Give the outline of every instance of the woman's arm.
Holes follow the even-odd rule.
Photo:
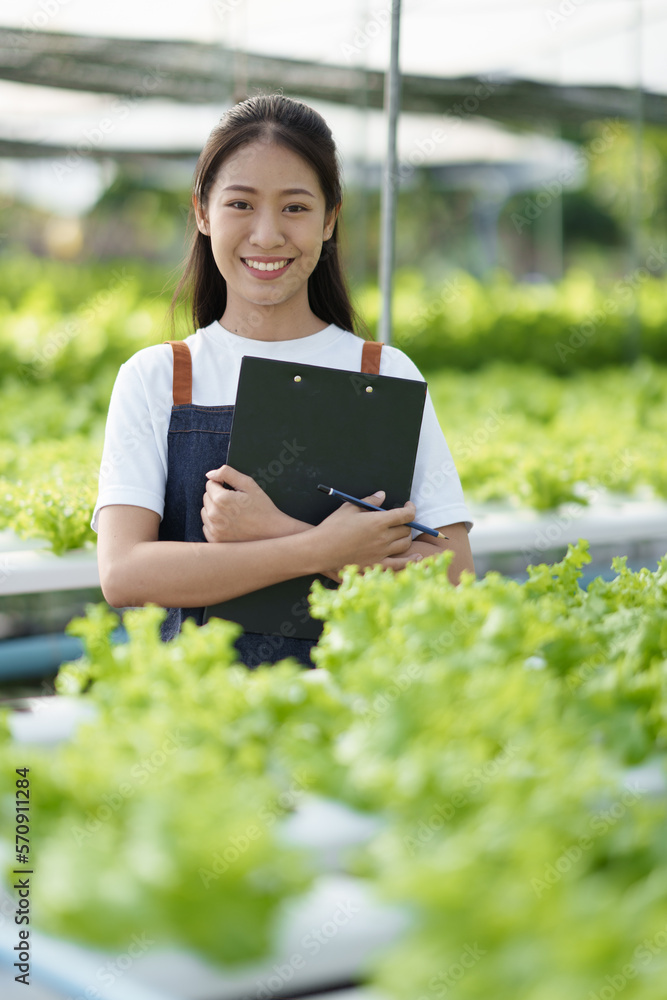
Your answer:
[[[402,508],[370,514],[347,502],[318,525],[291,535],[247,541],[202,542],[158,541],[159,515],[150,509],[128,505],[111,505],[100,508],[98,524],[98,561],[102,590],[107,601],[114,607],[140,606],[149,602],[168,607],[199,607],[221,602],[284,580],[317,573],[331,573],[352,562],[363,568],[386,559],[403,556],[410,545],[411,531],[406,525],[415,515],[415,506],[409,502]]]
[[[463,522],[436,528],[439,532],[448,536],[448,540],[436,538],[425,533],[420,534],[413,539],[409,548],[400,556],[385,557],[380,564],[396,571],[403,569],[408,563],[449,550],[454,551],[454,556],[448,568],[448,578],[455,587],[460,581],[460,576],[463,571],[475,574],[474,563],[469,541],[468,532]],[[281,532],[286,535],[299,533],[309,529],[311,525],[283,514],[284,520],[280,526]],[[338,571],[325,571],[324,575],[340,583],[341,578]]]
[[[448,576],[451,583],[455,585],[459,584],[461,572],[465,571],[475,574],[474,564],[467,530],[463,522],[437,527],[438,532],[448,536],[448,540],[433,537],[425,533],[418,535],[413,541],[405,556],[409,556],[418,553],[425,557],[435,555],[439,552],[450,550],[454,551],[454,556],[448,568]]]
[[[243,541],[272,538],[298,534],[313,528],[312,524],[290,516],[278,508],[253,478],[227,465],[207,473],[207,483],[201,512],[203,532],[208,542]],[[422,558],[422,551],[417,547],[402,555],[387,556],[381,562],[384,567],[399,570],[404,568],[408,562]],[[336,569],[326,569],[318,571],[338,583],[341,579],[339,573],[344,564],[340,564]],[[384,501],[384,491],[365,499],[379,506]],[[234,489],[226,489],[222,483],[226,483]]]
[[[205,537],[212,542],[276,537],[301,533],[314,527],[308,523],[289,516],[276,507],[264,491],[251,477],[226,465],[207,474],[208,480],[201,513]],[[418,535],[403,555],[387,557],[381,561],[385,568],[402,569],[410,561],[449,549],[455,552],[448,571],[449,578],[456,586],[464,569],[474,574],[474,566],[465,524],[461,522],[436,529],[448,536],[448,540],[438,539],[425,533]],[[337,571],[330,571],[324,574],[335,580],[340,579]],[[384,498],[369,497],[370,502],[380,505]],[[224,489],[223,481],[233,486],[233,490]]]

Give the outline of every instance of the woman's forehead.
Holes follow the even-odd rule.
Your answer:
[[[223,161],[218,170],[216,178],[216,187],[222,187],[236,183],[274,191],[290,190],[299,188],[307,191],[316,197],[322,194],[318,176],[313,167],[298,153],[277,143],[264,140],[253,140],[238,149]]]

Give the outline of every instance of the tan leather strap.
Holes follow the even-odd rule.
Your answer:
[[[380,359],[382,347],[382,342],[365,341],[363,346],[362,353],[361,372],[376,375],[380,373]]]
[[[171,345],[173,353],[173,401],[174,405],[190,404],[192,400],[192,368],[191,355],[188,345],[182,341],[164,341]]]
[[[184,341],[164,341],[171,345],[173,353],[173,401],[174,405],[190,404],[192,400],[192,367],[190,350]],[[361,372],[374,375],[379,374],[382,343],[365,340],[362,351]]]

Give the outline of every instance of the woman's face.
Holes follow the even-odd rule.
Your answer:
[[[295,152],[272,142],[257,140],[242,147],[224,161],[219,169],[204,210],[195,204],[198,229],[210,236],[213,256],[227,286],[227,312],[235,312],[251,303],[258,306],[279,306],[284,303],[300,307],[307,306],[307,281],[319,259],[323,241],[331,237],[338,209],[327,212],[318,176],[311,166]]]

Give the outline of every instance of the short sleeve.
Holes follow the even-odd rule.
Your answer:
[[[429,392],[427,392],[417,453],[410,500],[416,505],[416,520],[434,528],[461,522],[465,523],[466,529],[471,530],[473,522],[466,504],[459,476],[448,445],[438,420]],[[383,374],[425,381],[417,366],[399,349],[386,345],[383,349],[381,370]],[[420,533],[413,530],[413,535]]]
[[[416,520],[431,527],[439,527],[464,521],[468,533],[474,525],[465,501],[461,484],[451,453],[437,418],[430,394],[427,392],[416,461],[411,498],[417,509]]]
[[[103,506],[121,504],[145,507],[163,516],[167,468],[167,433],[171,396],[157,411],[151,402],[138,366],[132,360],[121,366],[111,396],[106,425],[104,445],[99,477],[98,496],[91,523],[93,530],[97,531],[98,513]]]

